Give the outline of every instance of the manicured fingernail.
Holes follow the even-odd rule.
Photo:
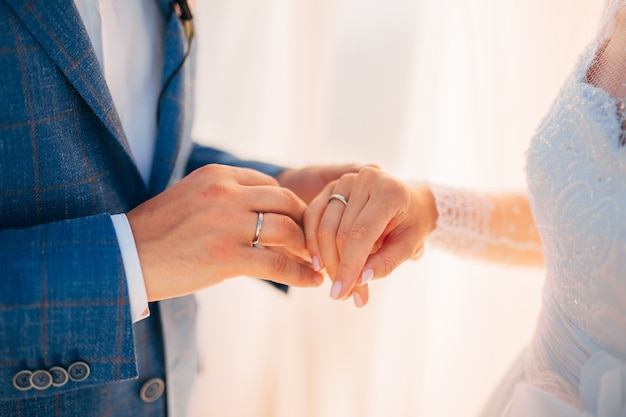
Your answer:
[[[335,281],[332,286],[331,289],[330,293],[330,297],[334,299],[338,299],[339,295],[341,291],[342,286],[340,281]]]
[[[364,271],[363,271],[361,275],[361,284],[359,285],[364,285],[370,281],[374,276],[374,272],[373,269],[368,269]]]
[[[364,304],[363,300],[359,294],[357,293],[353,293],[353,297],[354,303],[357,308],[360,308],[364,306]]]
[[[317,271],[321,270],[321,264],[319,258],[316,256],[315,255],[312,259],[312,265],[314,270]]]

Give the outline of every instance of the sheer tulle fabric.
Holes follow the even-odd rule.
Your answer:
[[[534,339],[494,396],[485,412],[488,416],[505,415],[512,417],[539,416],[573,416],[626,417],[626,261],[626,122],[626,9],[624,1],[614,1],[608,4],[599,35],[582,55],[574,71],[563,87],[552,108],[539,127],[527,153],[527,177],[531,211],[542,248],[532,229],[512,229],[495,207],[506,207],[519,217],[515,224],[524,224],[525,206],[513,204],[494,204],[492,197],[457,190],[435,187],[434,192],[440,215],[431,243],[465,254],[483,256],[494,247],[503,247],[495,256],[510,262],[526,262],[542,251],[547,273],[542,310]]]

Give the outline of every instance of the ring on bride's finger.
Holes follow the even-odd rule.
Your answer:
[[[347,199],[343,196],[339,194],[332,194],[329,198],[328,203],[333,200],[337,200],[344,204],[346,207],[348,204],[348,203]]]
[[[260,235],[263,224],[263,218],[264,216],[262,212],[257,212],[258,216],[256,226],[254,237],[253,242],[252,240],[251,246],[256,248],[260,246],[259,243]]]

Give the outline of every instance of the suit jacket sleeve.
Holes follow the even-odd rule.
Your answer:
[[[0,231],[0,263],[3,277],[0,281],[0,399],[25,398],[57,393],[81,387],[135,377],[136,371],[132,324],[123,267],[114,229],[109,215],[105,214],[71,220],[65,220],[23,229],[7,229]],[[82,382],[68,381],[64,386],[40,391],[36,390],[20,391],[13,386],[12,380],[17,371],[47,369],[57,366],[67,369],[75,361],[83,361],[90,366],[90,377]]]
[[[203,146],[198,144],[194,144],[192,150],[187,166],[186,171],[188,173],[202,166],[212,163],[249,168],[262,172],[274,177],[278,176],[284,169],[284,167],[264,162],[249,160],[242,160],[227,152],[210,147]]]

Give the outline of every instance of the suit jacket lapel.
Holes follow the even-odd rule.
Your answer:
[[[33,0],[5,0],[33,35],[73,86],[100,119],[115,139],[126,151],[130,155],[129,147],[98,61],[88,36],[72,0],[39,1]]]
[[[132,163],[132,154],[99,63],[73,0],[0,0],[6,2],[33,35],[73,86],[102,122],[115,140],[118,146],[122,146]],[[180,146],[182,139],[190,135],[191,123],[191,62],[187,62],[165,91],[161,100],[161,111],[149,190],[151,196],[161,192],[184,168],[183,160],[188,150],[181,151]],[[170,12],[169,0],[158,0],[167,20],[165,46],[165,59],[163,71],[163,84],[175,70],[182,60],[187,47],[183,27],[175,13]],[[140,179],[139,171],[136,176]]]

